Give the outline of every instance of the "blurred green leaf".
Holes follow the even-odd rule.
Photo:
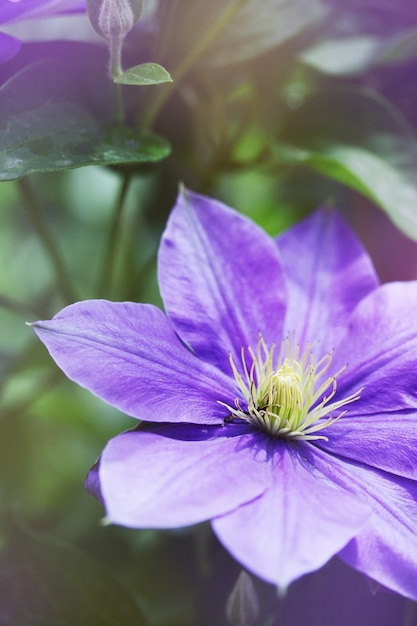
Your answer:
[[[0,624],[30,626],[144,626],[148,623],[138,603],[129,590],[99,563],[83,552],[70,546],[53,543],[30,533],[14,528],[8,546],[2,556],[0,564]]]
[[[360,192],[385,211],[396,225],[408,236],[417,240],[417,180],[415,174],[417,170],[417,138],[400,113],[383,99],[368,91],[346,89],[314,97],[293,114],[274,149],[276,159],[280,163],[292,164],[297,163],[305,165]]]
[[[365,35],[346,38],[331,39],[318,42],[309,48],[302,52],[299,58],[305,64],[325,74],[341,76],[359,74],[367,70],[374,62],[381,48],[381,41],[379,37]]]
[[[379,66],[399,64],[409,59],[417,57],[417,29],[409,29],[393,37],[384,37],[371,34],[355,35],[348,37],[331,38],[319,41],[302,52],[299,56],[300,62],[324,74],[336,76],[348,76],[359,75]]]
[[[170,148],[164,140],[150,133],[138,133],[132,129],[113,127],[108,115],[103,115],[103,110],[98,111],[92,102],[94,83],[88,84],[87,77],[71,71],[52,60],[44,60],[24,69],[9,80],[0,90],[0,181],[13,180],[33,172],[62,170],[90,165],[105,165],[146,163],[159,161],[169,154]],[[107,97],[111,102],[111,94],[107,92]]]
[[[329,177],[342,183],[363,194],[390,214],[395,223],[410,236],[417,240],[417,186],[406,187],[406,182],[400,172],[382,158],[364,149],[349,145],[323,146],[320,152],[307,151],[298,151],[293,153],[294,159]],[[408,195],[410,201],[414,197],[414,206],[407,210],[403,202]],[[402,206],[405,210],[401,210]]]
[[[150,85],[171,82],[173,81],[168,71],[160,65],[156,63],[146,63],[132,67],[125,71],[120,75],[113,79],[115,83],[127,85]]]
[[[323,0],[262,0],[248,0],[239,2],[235,0],[212,0],[208,2],[204,0],[181,0],[176,3],[175,15],[177,20],[175,30],[177,42],[187,42],[187,49],[191,49],[201,40],[212,25],[219,21],[226,12],[236,5],[237,11],[233,18],[215,39],[202,58],[202,63],[216,66],[237,63],[254,58],[271,50],[297,34],[325,13]]]

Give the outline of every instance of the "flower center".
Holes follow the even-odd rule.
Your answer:
[[[221,402],[231,413],[226,421],[237,419],[246,421],[275,437],[285,437],[308,440],[321,439],[327,440],[326,436],[316,434],[332,424],[346,414],[347,410],[341,408],[359,399],[363,388],[343,399],[332,402],[337,390],[337,379],[346,367],[329,377],[325,376],[332,362],[332,351],[315,363],[311,345],[301,356],[299,347],[291,336],[282,342],[278,356],[274,358],[276,344],[268,349],[261,335],[255,352],[249,347],[241,351],[242,368],[240,373],[230,354],[229,359],[235,379],[247,406],[246,410],[242,409],[239,398],[235,398],[234,407]]]

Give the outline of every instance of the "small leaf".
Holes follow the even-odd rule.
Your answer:
[[[151,85],[169,82],[173,81],[168,71],[160,65],[156,63],[144,63],[128,69],[114,79],[115,83],[127,85]]]

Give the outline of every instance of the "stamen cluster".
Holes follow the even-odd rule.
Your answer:
[[[325,375],[332,363],[332,352],[328,353],[315,364],[314,359],[313,346],[309,345],[301,356],[299,347],[290,336],[282,342],[278,356],[274,358],[276,347],[275,342],[269,350],[261,335],[255,353],[251,347],[241,349],[242,374],[240,373],[230,354],[229,358],[234,376],[248,409],[242,410],[240,399],[236,398],[234,407],[221,403],[229,409],[231,417],[247,421],[275,437],[285,437],[308,440],[321,439],[327,440],[326,436],[315,434],[329,426],[346,414],[347,410],[340,411],[341,408],[360,398],[361,389],[349,396],[338,401],[332,402],[337,390],[337,379],[347,366],[325,379]]]

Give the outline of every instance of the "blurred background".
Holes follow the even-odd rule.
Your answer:
[[[241,569],[217,542],[208,525],[168,532],[137,531],[103,525],[103,507],[84,491],[84,478],[108,439],[133,425],[133,421],[64,378],[25,322],[49,318],[69,302],[96,297],[161,304],[156,277],[156,257],[159,241],[180,183],[232,205],[274,236],[322,204],[338,206],[369,251],[382,281],[417,279],[417,13],[414,0],[187,0],[147,0],[142,18],[126,39],[123,51],[123,67],[151,61],[161,63],[175,80],[164,85],[123,87],[125,122],[123,128],[113,126],[113,86],[109,78],[107,47],[90,26],[82,2],[5,1],[0,10],[0,29],[5,40],[0,76],[0,625],[4,626],[131,625],[182,626],[227,624],[224,605]],[[346,625],[411,626],[417,623],[415,604],[379,588],[335,559],[321,571],[296,582],[285,599],[278,600],[272,586],[254,581],[261,600],[260,626]]]

